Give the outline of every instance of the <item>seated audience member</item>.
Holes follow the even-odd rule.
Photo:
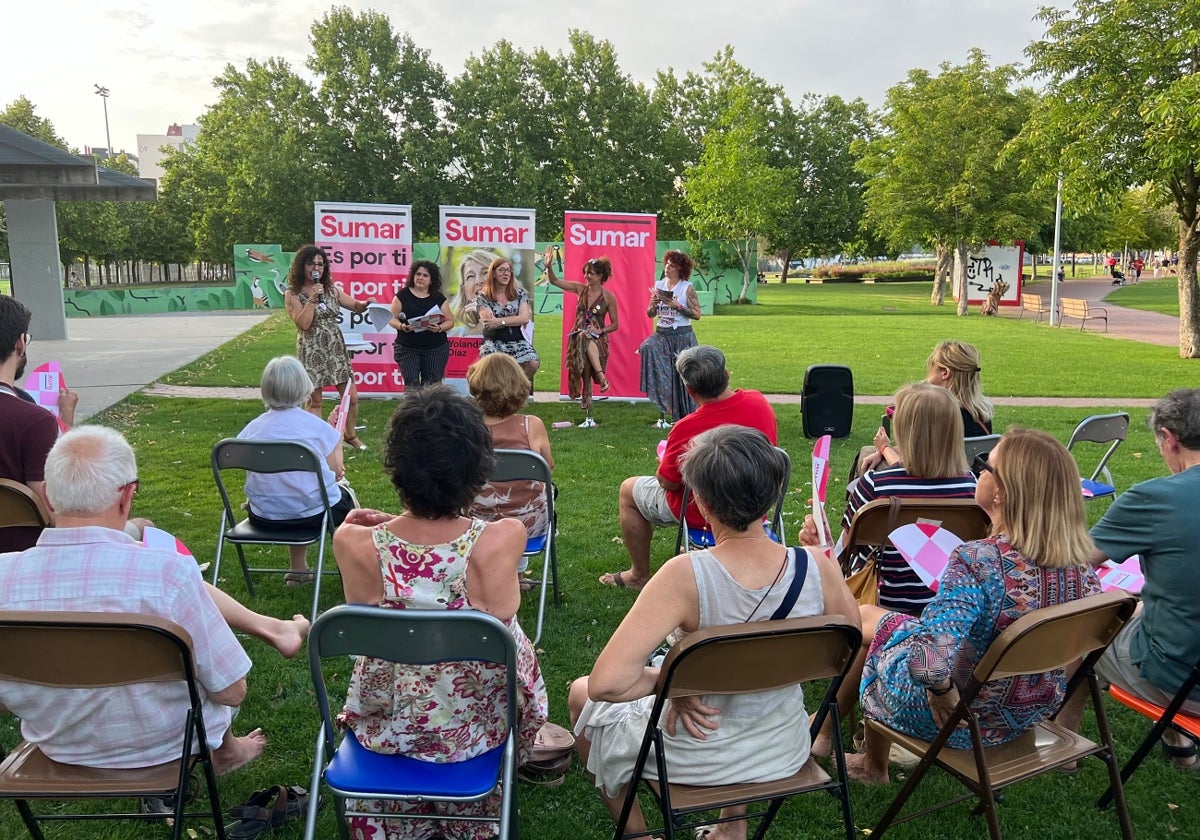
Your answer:
[[[651,577],[650,549],[654,527],[672,527],[678,524],[682,505],[683,481],[680,469],[681,456],[694,438],[701,433],[728,423],[760,430],[774,446],[777,441],[776,418],[770,405],[760,392],[731,388],[724,355],[717,347],[698,345],[679,352],[676,368],[690,397],[698,406],[694,412],[678,420],[669,430],[665,451],[655,476],[630,477],[624,481],[619,492],[619,511],[623,540],[630,559],[630,569],[608,573],[600,577],[600,583],[615,587],[641,589]],[[703,516],[694,505],[688,512],[688,525],[694,528],[703,528],[706,524]]]
[[[979,351],[971,344],[952,340],[939,343],[927,360],[927,383],[949,390],[958,401],[965,438],[979,437],[992,434],[993,405],[983,394],[980,380],[981,364]],[[902,462],[901,449],[892,445],[886,430],[880,427],[874,441],[877,452],[859,458],[859,475],[882,464],[893,465]]]
[[[9,296],[0,295],[0,477],[22,483],[44,497],[44,467],[46,456],[58,436],[59,428],[53,414],[35,403],[19,385],[25,374],[31,337],[29,330],[32,314],[24,304]],[[32,546],[37,540],[39,529],[32,527],[0,528],[0,552],[20,551]],[[59,398],[60,411],[68,425],[72,423],[78,396],[74,392],[64,389]]]
[[[479,358],[467,371],[467,382],[471,395],[482,410],[484,422],[491,436],[493,449],[529,450],[538,453],[552,469],[554,462],[545,425],[539,417],[517,413],[527,404],[528,380],[518,363],[506,354],[496,353]],[[522,522],[529,537],[545,534],[549,527],[542,483],[529,481],[492,482],[488,481],[470,504],[468,515],[491,521],[505,517],[517,518]]]
[[[1200,542],[1200,517],[1196,516],[1195,501],[1200,495],[1200,389],[1178,389],[1166,395],[1153,407],[1147,420],[1170,475],[1142,482],[1120,493],[1090,533],[1097,548],[1091,559],[1095,566],[1110,558],[1119,561],[1138,553],[1145,582],[1137,612],[1106,651],[1095,670],[1100,677],[1152,703],[1167,706],[1200,656],[1200,566],[1195,555]],[[1170,728],[1163,735],[1163,749],[1175,764],[1188,769],[1197,767],[1196,743]],[[1200,690],[1183,705],[1183,713],[1200,716]],[[1073,709],[1073,722],[1077,729],[1082,706]]]
[[[862,680],[861,701],[864,715],[912,736],[932,741],[960,698],[952,676],[962,679],[976,666],[992,642],[1011,622],[1036,609],[1073,601],[1099,592],[1099,581],[1088,563],[1094,548],[1088,536],[1077,466],[1063,445],[1045,432],[1010,428],[992,452],[976,489],[976,498],[994,523],[990,538],[963,544],[953,553],[937,593],[918,618],[867,605],[861,608],[865,644],[869,646]],[[1056,712],[1065,694],[1066,672],[1061,670],[1045,674],[1015,676],[990,683],[973,702],[984,747],[1006,743]],[[888,782],[889,743],[868,726],[865,753],[847,757],[850,775],[866,783]],[[970,734],[964,725],[950,735],[949,748],[970,749]]]
[[[217,772],[231,772],[261,754],[266,742],[260,729],[238,738],[231,731],[233,709],[244,700],[250,661],[230,628],[249,633],[271,643],[287,658],[297,654],[309,624],[301,615],[284,622],[254,613],[203,582],[196,562],[168,550],[143,547],[122,531],[139,484],[133,451],[118,432],[97,426],[81,426],[62,436],[46,456],[45,492],[56,517],[56,527],[43,531],[35,548],[0,556],[0,610],[126,612],[154,615],[180,624],[191,636],[199,681],[205,693],[204,721]],[[156,765],[179,757],[187,695],[182,683],[160,683],[89,690],[61,689],[6,682],[0,684],[0,702],[20,718],[23,738],[37,744],[48,757],[63,763],[95,767],[134,768]]]
[[[335,534],[334,547],[347,603],[406,609],[483,611],[503,621],[517,643],[518,699],[516,740],[520,762],[528,757],[547,714],[547,695],[534,650],[515,617],[520,601],[517,568],[527,537],[518,520],[504,519],[491,523],[460,515],[482,487],[493,466],[492,443],[478,405],[447,386],[434,383],[406,396],[392,417],[385,444],[384,465],[404,508],[398,516],[359,509]],[[461,762],[504,743],[506,709],[495,700],[505,687],[504,668],[477,663],[404,666],[360,656],[354,666],[346,703],[338,721],[369,750],[435,763]],[[483,837],[495,834],[495,823],[388,821],[385,814],[413,810],[411,802],[351,800],[347,807],[381,813],[379,818],[351,817],[350,834],[357,837]],[[438,814],[454,816],[495,813],[499,801],[493,799],[438,808]],[[410,714],[416,691],[420,695],[421,715]]]
[[[673,557],[650,579],[598,658],[591,675],[574,681],[568,698],[581,759],[593,777],[611,814],[618,817],[651,709],[659,668],[646,665],[649,654],[677,627],[686,634],[708,627],[770,620],[823,614],[858,615],[837,563],[824,552],[786,548],[769,540],[760,523],[776,500],[787,462],[760,431],[725,424],[697,435],[683,457],[682,476],[713,529],[715,547]],[[672,783],[691,785],[721,785],[775,780],[796,772],[809,758],[809,720],[800,686],[758,693],[681,698],[670,704],[665,719],[666,759]],[[738,820],[717,825],[707,836],[713,840],[737,840],[746,836],[746,822]],[[629,835],[646,830],[641,810],[635,805],[625,830]],[[797,575],[801,586],[790,608],[783,601]],[[744,815],[744,806],[722,810],[722,819]],[[646,766],[650,776],[655,776],[653,757]]]
[[[341,437],[335,428],[305,409],[314,387],[308,373],[296,357],[282,356],[270,360],[264,369],[260,389],[267,410],[249,423],[239,434],[239,438],[255,440],[278,440],[302,443],[324,459],[322,472],[334,525],[340,525],[355,505],[349,487],[338,484],[344,477]],[[247,473],[245,483],[250,522],[259,527],[290,525],[300,528],[318,527],[323,515],[323,505],[317,481],[313,474],[301,472]],[[284,577],[285,585],[296,586],[311,582],[314,575],[307,565],[308,546],[288,546],[291,570]]]

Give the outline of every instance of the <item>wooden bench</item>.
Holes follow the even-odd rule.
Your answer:
[[[1082,331],[1088,320],[1100,320],[1104,322],[1105,332],[1107,332],[1107,314],[1105,309],[1089,305],[1087,301],[1082,299],[1062,298],[1060,302],[1060,316],[1059,325],[1062,326],[1062,319],[1066,317],[1080,318],[1081,322],[1080,330]]]
[[[1035,294],[1023,293],[1021,301],[1021,312],[1019,319],[1023,318],[1024,312],[1028,311],[1036,313],[1037,317],[1035,322],[1039,322],[1042,315],[1050,312],[1050,308],[1041,295]]]

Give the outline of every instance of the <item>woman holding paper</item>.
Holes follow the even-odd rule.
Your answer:
[[[694,265],[691,256],[676,250],[668,250],[663,259],[663,277],[654,284],[646,312],[647,316],[657,318],[657,329],[643,342],[638,351],[641,357],[641,390],[660,408],[661,416],[654,426],[664,429],[670,428],[675,421],[695,411],[695,403],[688,394],[675,368],[675,362],[680,352],[698,344],[691,322],[701,319],[701,307],[695,291],[689,279]]]
[[[285,293],[285,310],[298,328],[296,354],[314,384],[306,408],[318,417],[322,416],[322,390],[328,386],[336,387],[340,398],[345,395],[347,387],[351,389],[344,430],[344,444],[366,451],[366,445],[356,436],[357,396],[353,384],[350,358],[339,324],[339,308],[347,308],[359,314],[365,313],[372,301],[355,299],[341,290],[330,277],[328,260],[323,250],[314,245],[304,245],[296,253],[288,275],[288,287]]]
[[[592,386],[594,381],[604,393],[611,387],[605,373],[610,349],[608,335],[618,330],[618,307],[615,295],[603,286],[612,276],[612,263],[605,257],[585,261],[582,271],[584,282],[576,282],[558,278],[552,267],[553,249],[547,248],[544,259],[549,282],[560,289],[578,295],[574,326],[567,340],[565,363],[568,373],[568,390],[572,399],[579,399],[586,416],[580,428],[596,427],[592,414]]]
[[[400,369],[406,391],[442,381],[449,356],[449,345],[446,334],[453,321],[448,302],[441,290],[442,282],[439,267],[431,261],[421,260],[413,263],[407,284],[395,296],[390,306],[393,317],[389,325],[398,331],[394,344],[394,357]]]
[[[1067,449],[1051,435],[1038,430],[1010,429],[990,454],[976,489],[976,499],[992,520],[992,534],[987,539],[966,543],[955,549],[941,578],[938,591],[919,619],[869,606],[861,607],[864,644],[868,646],[860,696],[864,715],[915,737],[932,740],[959,700],[955,675],[960,679],[975,667],[994,639],[1011,623],[1028,612],[1096,594],[1101,587],[1088,561],[1095,548],[1088,534],[1077,466]],[[1057,711],[1063,699],[1067,675],[1062,670],[1044,674],[1024,675],[990,683],[972,704],[985,748],[1008,742]],[[847,757],[849,774],[866,783],[887,783],[889,744],[868,727],[865,753]],[[948,739],[950,748],[970,749],[970,734],[963,726]]]

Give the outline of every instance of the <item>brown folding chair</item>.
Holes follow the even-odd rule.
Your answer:
[[[1092,667],[1132,614],[1137,600],[1127,593],[1114,591],[1034,611],[1016,620],[995,639],[964,685],[959,686],[960,701],[932,743],[909,736],[868,717],[868,727],[922,758],[871,834],[873,839],[880,836],[892,825],[968,799],[979,798],[977,810],[986,814],[990,838],[1001,839],[995,794],[1009,785],[1096,754],[1107,764],[1123,838],[1131,840],[1132,830],[1101,692]],[[1064,704],[1086,680],[1100,735],[1098,744],[1056,723],[1055,717],[1032,728],[1013,741],[994,747],[983,748],[978,723],[970,706],[986,683],[1014,676],[1047,672],[1084,660],[1068,685]],[[971,793],[898,820],[897,815],[928,770],[936,764],[958,779]],[[964,721],[971,735],[972,750],[952,749],[944,746],[950,736]]]
[[[0,478],[0,528],[11,527],[34,527],[43,528],[50,527],[51,519],[39,495],[26,485],[14,480]]]
[[[854,840],[855,833],[849,796],[836,693],[861,644],[861,631],[843,616],[831,615],[707,628],[691,634],[671,648],[661,666],[654,703],[613,837],[662,835],[671,840],[683,829],[689,837],[692,829],[684,824],[684,817],[729,806],[762,802],[768,803],[765,809],[747,813],[745,820],[761,818],[754,840],[762,839],[786,797],[815,790],[827,790],[841,801],[846,840]],[[814,741],[827,715],[831,715],[835,734],[833,750],[838,773],[833,779],[811,758],[793,775],[776,781],[705,787],[670,784],[664,754],[663,735],[657,723],[667,702],[676,697],[710,694],[740,694],[781,688],[818,679],[830,680],[809,729]],[[662,817],[662,828],[638,835],[625,835],[625,826],[642,782],[651,791]],[[644,771],[653,745],[657,778],[644,778]]]
[[[62,689],[114,687],[149,682],[186,681],[190,707],[180,713],[181,756],[178,760],[150,767],[133,769],[92,768],[59,763],[47,757],[37,746],[24,741],[9,755],[0,750],[0,798],[14,800],[24,822],[34,840],[43,840],[37,821],[111,819],[162,819],[162,814],[124,813],[33,814],[28,799],[125,799],[146,797],[175,798],[173,837],[177,840],[183,836],[184,818],[211,816],[219,840],[226,840],[212,759],[204,727],[201,698],[195,673],[190,635],[180,626],[167,620],[142,614],[69,612],[8,612],[0,612],[0,679]],[[209,812],[184,813],[189,778],[195,764],[200,763],[208,787]]]
[[[844,574],[854,571],[852,567],[855,558],[864,551],[886,546],[892,532],[903,525],[924,522],[935,522],[964,541],[971,541],[986,538],[990,525],[990,520],[974,499],[923,499],[892,496],[867,503],[856,512],[842,541],[843,545],[839,558]]]

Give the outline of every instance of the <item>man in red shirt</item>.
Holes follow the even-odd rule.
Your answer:
[[[716,347],[699,345],[679,353],[676,369],[689,393],[698,406],[696,411],[680,419],[668,432],[667,445],[656,475],[632,477],[623,481],[619,496],[620,521],[624,543],[630,558],[631,569],[603,574],[599,582],[609,586],[639,589],[650,579],[650,549],[654,527],[677,527],[682,503],[682,481],[680,459],[693,438],[705,431],[726,424],[742,425],[762,431],[773,444],[777,444],[777,425],[773,411],[763,395],[756,391],[730,388],[725,356]],[[694,505],[688,509],[688,525],[697,528],[705,527],[705,522]]]

